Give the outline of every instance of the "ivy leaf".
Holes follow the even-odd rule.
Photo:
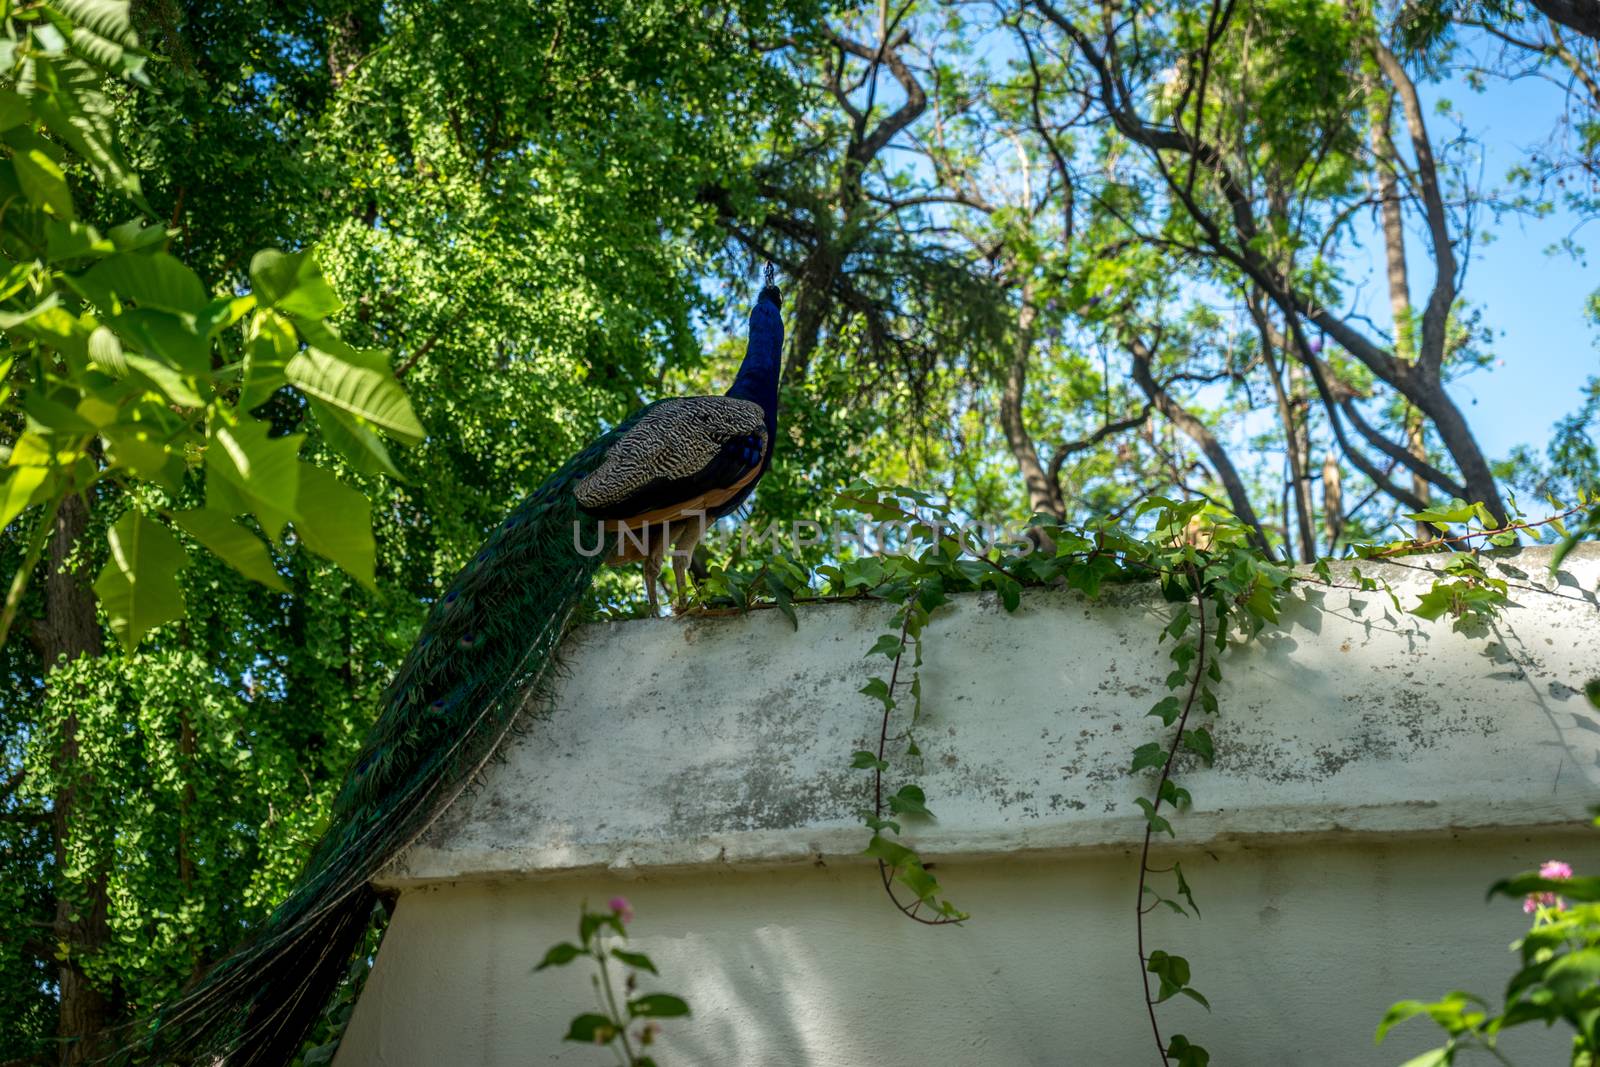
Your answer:
[[[1209,1053],[1202,1047],[1191,1043],[1184,1035],[1174,1034],[1169,1043],[1166,1054],[1174,1061],[1175,1067],[1209,1067]]]
[[[1195,729],[1186,729],[1182,735],[1182,743],[1183,747],[1195,753],[1203,759],[1207,766],[1211,766],[1214,760],[1215,751],[1213,738],[1205,727],[1200,727]]]
[[[853,755],[851,766],[854,769],[873,769],[879,771],[887,770],[889,765],[886,761],[878,758],[875,753],[865,750],[858,750]]]
[[[1149,828],[1154,834],[1164,831],[1175,838],[1175,832],[1168,821],[1157,813],[1153,804],[1148,798],[1138,797],[1134,800],[1144,813]]]
[[[1137,747],[1134,751],[1134,757],[1129,773],[1135,773],[1144,768],[1159,768],[1166,762],[1167,754],[1165,748],[1157,742],[1150,742]]]
[[[877,655],[882,655],[892,660],[900,656],[901,642],[899,635],[893,634],[884,634],[879,637],[876,643],[867,654],[868,656]]]
[[[125,513],[108,531],[110,554],[93,587],[125,649],[131,652],[150,629],[183,616],[184,598],[175,576],[190,560],[173,533],[136,510]]]
[[[1146,715],[1159,717],[1164,725],[1169,726],[1181,715],[1181,703],[1175,695],[1168,695],[1156,703]]]
[[[907,784],[889,798],[889,806],[892,813],[898,815],[909,815],[933,818],[931,811],[926,807],[924,790],[913,784]]]
[[[892,709],[895,703],[889,692],[888,683],[881,678],[873,677],[858,692],[881,701],[886,711]]]
[[[1189,906],[1194,912],[1196,917],[1200,917],[1200,911],[1193,897],[1191,888],[1184,877],[1179,863],[1174,863],[1173,869],[1176,876],[1178,893],[1185,898]]]
[[[862,817],[865,825],[876,833],[886,829],[891,829],[897,834],[901,833],[902,827],[898,822],[880,818],[870,813],[864,813]]]
[[[900,867],[917,861],[916,853],[906,847],[881,836],[881,834],[874,834],[867,847],[863,850],[863,854],[879,859],[892,867]]]

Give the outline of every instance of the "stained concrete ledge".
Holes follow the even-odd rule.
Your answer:
[[[610,875],[858,861],[865,837],[857,814],[871,803],[871,774],[848,767],[852,751],[876,746],[879,704],[857,690],[888,661],[862,657],[889,624],[891,606],[867,602],[800,608],[798,631],[776,612],[598,625],[579,631],[566,651],[570,669],[551,712],[533,718],[486,774],[383,879],[399,888],[466,879],[552,878],[606,870]],[[1579,692],[1586,678],[1600,672],[1600,552],[1590,546],[1573,553],[1555,576],[1542,548],[1490,555],[1489,571],[1512,582],[1512,604],[1497,623],[1470,635],[1396,611],[1386,593],[1302,587],[1276,628],[1225,659],[1214,768],[1183,768],[1195,807],[1181,816],[1182,843],[1214,847],[1352,833],[1407,835],[1469,829],[1576,825],[1600,798],[1600,718]],[[1164,732],[1148,712],[1172,666],[1156,637],[1172,609],[1149,590],[1123,588],[1094,603],[1071,592],[1031,591],[1012,615],[988,595],[959,596],[926,629],[920,782],[938,819],[906,828],[926,859],[1053,856],[1128,846],[1143,834],[1135,799],[1149,784],[1126,773],[1133,747]],[[1388,581],[1403,604],[1412,605],[1447,558],[1425,557],[1363,570]]]
[[[386,879],[402,892],[335,1067],[524,1067],[531,1062],[589,1067],[608,1058],[601,1050],[560,1040],[572,1016],[594,1006],[587,967],[532,970],[551,944],[572,938],[578,906],[624,892],[638,911],[628,942],[662,969],[642,988],[684,995],[695,1014],[670,1021],[655,1058],[677,1067],[1118,1067],[1158,1063],[1142,986],[1145,947],[1185,955],[1212,1011],[1178,997],[1157,1009],[1162,1029],[1203,1042],[1218,1067],[1392,1067],[1440,1043],[1428,1022],[1405,1023],[1379,1049],[1372,1030],[1392,1002],[1461,988],[1493,997],[1516,967],[1507,946],[1528,924],[1517,903],[1483,896],[1494,879],[1560,857],[1585,874],[1600,870],[1600,839],[1585,821],[1600,792],[1600,717],[1577,690],[1600,666],[1600,553],[1583,551],[1552,578],[1543,551],[1494,557],[1489,567],[1514,583],[1513,605],[1493,628],[1470,636],[1396,612],[1385,594],[1309,590],[1255,646],[1226,658],[1213,768],[1183,768],[1195,801],[1152,862],[1182,864],[1204,918],[1153,911],[1136,928],[1140,778],[1126,773],[1133,747],[1162,733],[1147,713],[1170,666],[1156,637],[1170,610],[1147,590],[1122,589],[1096,604],[1069,593],[1029,593],[1014,616],[984,596],[961,597],[928,627],[921,782],[938,821],[906,827],[970,922],[936,929],[906,921],[886,901],[856,813],[870,803],[870,773],[848,769],[851,752],[877,742],[879,705],[856,691],[888,662],[862,660],[891,616],[881,603],[802,608],[798,632],[774,611],[738,618],[636,622],[581,631],[568,651],[570,670],[552,712],[537,719]],[[1528,1027],[1505,1036],[1500,1051],[1517,1064],[1566,1062],[1564,1032]],[[1381,568],[1404,603],[1414,603],[1439,558]]]

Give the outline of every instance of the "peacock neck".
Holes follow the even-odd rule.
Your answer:
[[[734,382],[726,395],[755,402],[765,410],[769,427],[776,421],[783,335],[783,328],[776,290],[764,290],[750,315],[747,351]]]

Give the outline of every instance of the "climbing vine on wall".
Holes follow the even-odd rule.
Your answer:
[[[851,753],[851,767],[870,773],[870,803],[861,813],[869,837],[863,853],[876,859],[886,893],[900,913],[927,926],[960,923],[971,916],[952,902],[933,868],[901,834],[906,825],[933,819],[936,802],[917,781],[922,754],[917,737],[925,716],[921,678],[928,624],[955,592],[989,591],[1011,612],[1029,587],[1074,589],[1094,599],[1107,584],[1155,583],[1172,610],[1156,641],[1171,664],[1164,693],[1149,710],[1165,733],[1131,750],[1128,772],[1148,785],[1136,802],[1144,822],[1135,913],[1137,948],[1148,1018],[1160,1063],[1204,1067],[1209,1052],[1183,1034],[1165,1034],[1156,1007],[1180,995],[1210,1008],[1188,959],[1148,943],[1145,916],[1160,908],[1198,919],[1201,907],[1180,863],[1161,864],[1158,845],[1176,837],[1175,819],[1194,803],[1181,772],[1197,763],[1212,765],[1217,744],[1209,723],[1222,712],[1221,689],[1227,656],[1278,623],[1285,599],[1297,585],[1387,594],[1396,611],[1431,621],[1448,616],[1463,635],[1480,634],[1516,589],[1544,593],[1543,587],[1494,576],[1484,567],[1480,551],[1532,540],[1558,541],[1556,564],[1576,540],[1595,529],[1600,503],[1588,496],[1546,518],[1498,523],[1483,505],[1458,503],[1407,516],[1436,530],[1437,537],[1351,546],[1353,560],[1335,569],[1329,559],[1299,569],[1267,556],[1249,543],[1249,531],[1230,515],[1201,500],[1146,499],[1125,521],[1099,520],[1080,527],[1039,520],[1009,542],[926,491],[855,484],[840,494],[835,505],[895,530],[889,551],[823,560],[811,568],[793,557],[738,559],[714,571],[699,593],[702,611],[778,608],[797,625],[793,604],[817,600],[876,599],[895,604],[889,627],[867,651],[868,675],[860,692],[875,702],[871,728],[876,743]],[[1430,585],[1409,605],[1363,562],[1433,556]]]

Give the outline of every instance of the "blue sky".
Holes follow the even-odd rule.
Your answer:
[[[1594,258],[1547,254],[1545,249],[1576,231],[1577,240],[1600,256],[1600,220],[1584,226],[1570,212],[1560,210],[1542,220],[1508,215],[1497,222],[1484,217],[1496,235],[1492,244],[1474,243],[1462,296],[1483,312],[1485,323],[1494,330],[1495,365],[1461,380],[1451,388],[1488,454],[1499,459],[1517,443],[1544,444],[1553,421],[1576,408],[1584,381],[1600,372],[1597,331],[1585,316],[1586,301],[1600,285]],[[1440,85],[1426,91],[1431,101],[1447,99],[1460,114],[1467,132],[1482,141],[1484,186],[1503,187],[1506,171],[1547,138],[1558,120],[1562,103],[1561,89],[1547,82],[1527,79],[1517,82],[1492,81],[1484,93],[1475,93],[1463,83]],[[1413,298],[1419,305],[1425,298],[1430,266],[1418,253],[1423,243],[1415,237],[1411,243]],[[1367,288],[1373,319],[1387,326],[1386,299],[1377,273]],[[1428,116],[1436,145],[1454,134],[1454,125],[1437,113]],[[1381,264],[1381,246],[1368,241],[1375,268]]]

